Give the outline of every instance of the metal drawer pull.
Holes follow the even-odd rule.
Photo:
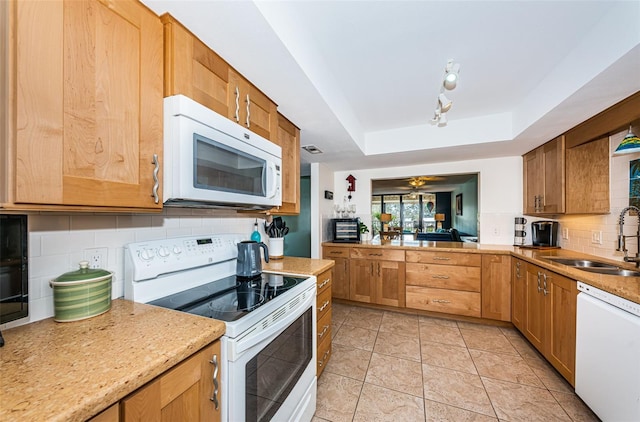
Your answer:
[[[547,289],[547,275],[545,272],[543,275],[543,293],[545,297],[549,292]]]
[[[318,290],[322,289],[322,288],[330,282],[330,278],[323,281],[323,282],[318,285]]]
[[[383,254],[381,253],[370,253],[367,255],[372,256],[383,256]]]
[[[239,97],[240,95],[238,86],[236,86],[235,91],[235,106],[236,104],[235,113],[235,120],[238,124],[239,122],[239,110],[240,106],[239,101]]]
[[[319,312],[325,311],[324,310],[330,303],[330,302],[328,299],[327,302],[326,300],[320,308],[319,307]]]
[[[446,275],[432,275],[432,278],[437,279],[449,279],[450,277]]]
[[[447,261],[451,259],[446,257],[441,257],[435,256],[437,257],[433,257],[433,260],[436,260]]]
[[[541,276],[542,276],[541,272],[538,271],[537,274],[537,288],[538,292],[540,292],[542,291],[541,282]]]
[[[318,334],[318,337],[321,339],[328,330],[330,326],[329,325],[325,325],[322,332]]]
[[[435,303],[451,303],[450,301],[442,299],[432,299],[432,302]]]
[[[213,380],[214,389],[213,394],[210,400],[214,402],[215,407],[216,411],[219,407],[218,395],[219,389],[219,384],[217,379],[218,375],[218,360],[217,355],[213,355],[212,360],[209,362],[214,365],[214,369],[212,378]]]
[[[153,153],[152,164],[154,164],[153,177],[154,183],[152,191],[152,195],[154,199],[154,203],[158,204],[159,202],[159,197],[158,192],[159,184],[158,173],[160,168],[159,167],[159,162],[158,155]]]
[[[331,251],[330,254],[338,254],[340,255],[344,252],[340,251]]]
[[[322,367],[325,361],[325,360],[328,356],[330,352],[328,349],[324,354],[322,358],[318,363],[319,366]]]
[[[247,110],[246,123],[246,127],[249,128],[250,128],[250,98],[248,93],[246,96],[246,101],[247,105],[246,110]]]

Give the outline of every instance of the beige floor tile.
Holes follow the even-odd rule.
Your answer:
[[[500,328],[502,333],[509,338],[514,337],[522,337],[522,334],[514,327],[502,327]]]
[[[484,331],[472,330],[461,328],[460,331],[468,349],[475,349],[518,355],[518,353],[502,332],[492,333]]]
[[[331,422],[326,419],[321,418],[316,416],[313,416],[311,420],[311,422]]]
[[[496,416],[479,376],[459,371],[423,364],[423,371],[424,391],[425,399],[428,399],[494,417]]]
[[[511,355],[471,349],[469,352],[480,376],[492,378],[542,388],[546,387],[534,373],[525,361],[518,355]]]
[[[363,382],[350,378],[328,373],[326,370],[318,380],[318,387],[315,417],[334,422],[345,421],[352,421],[362,388]]]
[[[331,307],[331,317],[332,323],[342,324],[349,315],[351,311],[349,306],[342,305],[333,303]]]
[[[345,323],[341,327],[338,333],[333,339],[333,343],[345,346],[348,346],[365,350],[373,351],[374,346],[378,332],[376,331],[351,326]]]
[[[428,341],[465,347],[465,343],[459,329],[455,326],[448,326],[437,324],[420,324],[420,337],[421,341]]]
[[[415,338],[419,337],[419,324],[417,315],[411,315],[389,312],[385,312],[382,319],[379,330],[386,332],[391,332],[397,334]]]
[[[419,322],[421,325],[424,324],[438,325],[457,328],[457,324],[456,321],[443,318],[430,317],[426,316],[419,316]]]
[[[516,350],[523,358],[542,359],[542,358],[537,351],[525,338],[520,335],[516,336],[507,336],[507,339]]]
[[[393,333],[380,331],[377,336],[374,348],[374,352],[392,356],[417,361],[421,361],[420,346],[420,342],[418,337],[413,338]]]
[[[573,389],[570,385],[547,361],[540,357],[532,358],[524,357],[525,361],[536,375],[540,379],[547,389],[554,391],[573,393]]]
[[[570,421],[570,419],[562,408],[548,390],[543,388],[539,388],[482,377],[482,381],[484,385],[498,417],[500,420],[517,421],[540,421],[544,422],[551,421]]]
[[[424,404],[422,398],[377,386],[365,382],[355,413],[354,422],[387,421],[391,422],[402,421],[424,421]]]
[[[551,393],[572,420],[578,422],[598,422],[599,418],[591,410],[575,393],[564,393],[555,391],[551,391]]]
[[[457,324],[460,329],[464,329],[480,331],[492,334],[503,334],[500,327],[483,324],[479,323],[471,322],[458,321]]]
[[[349,325],[372,330],[377,330],[379,329],[382,318],[384,311],[371,310],[366,308],[354,308],[345,319],[344,323]]]
[[[327,372],[356,379],[360,381],[364,381],[371,357],[372,352],[351,347],[343,346],[336,344],[332,344],[332,352],[331,357],[324,372]]]
[[[332,340],[336,336],[339,330],[342,325],[342,323],[337,324],[332,322],[331,329],[331,334]]]
[[[404,359],[373,353],[366,377],[365,382],[413,395],[419,397],[423,397],[423,384],[421,374],[421,363]]]
[[[421,352],[422,362],[434,366],[471,373],[472,374],[477,374],[476,368],[467,348],[463,347],[425,341],[421,341]]]
[[[498,422],[496,418],[445,404],[429,400],[425,400],[425,406],[426,422],[449,422],[453,421],[458,422]]]

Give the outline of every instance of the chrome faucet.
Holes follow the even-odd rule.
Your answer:
[[[640,208],[633,206],[628,206],[622,210],[619,219],[619,232],[617,246],[616,251],[624,251],[624,262],[636,262],[636,267],[640,267]],[[632,210],[635,211],[638,217],[638,227],[637,231],[635,235],[624,235],[623,232],[624,221],[624,217],[627,212]],[[628,251],[626,247],[626,239],[631,237],[635,237],[637,241],[637,248],[636,252],[635,257],[628,257]]]

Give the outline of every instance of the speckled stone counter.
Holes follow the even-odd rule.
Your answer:
[[[334,260],[304,258],[298,257],[288,257],[286,256],[281,259],[272,259],[267,263],[263,262],[263,271],[268,272],[293,274],[312,275],[317,275],[329,269],[334,266]]]
[[[120,299],[113,301],[111,310],[105,314],[81,321],[61,323],[48,319],[3,331],[6,344],[0,351],[0,421],[81,421],[90,418],[223,335],[226,329],[223,322]]]
[[[326,246],[336,247],[392,248],[408,250],[425,250],[429,249],[450,252],[505,254],[509,254],[515,257],[520,258],[542,267],[559,273],[573,279],[585,282],[590,285],[640,304],[640,277],[628,277],[598,274],[584,271],[545,259],[545,257],[566,257],[595,260],[610,263],[622,268],[636,270],[633,264],[626,263],[564,249],[536,249],[522,248],[509,245],[490,245],[467,242],[443,242],[404,240],[392,240],[388,241],[363,242],[356,244],[335,243],[327,242],[321,245]]]

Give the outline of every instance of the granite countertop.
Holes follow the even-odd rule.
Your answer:
[[[270,259],[269,263],[263,262],[262,264],[262,268],[264,272],[293,274],[312,275],[316,276],[334,266],[334,261],[325,259],[314,259],[298,257],[290,257],[284,256],[283,259]]]
[[[3,331],[6,344],[0,351],[0,420],[41,421],[83,421],[95,415],[212,342],[224,334],[225,326],[224,322],[121,299],[112,301],[112,309],[106,313],[92,318],[74,322],[58,323],[51,318]]]
[[[578,280],[636,303],[640,303],[640,277],[629,277],[599,274],[584,271],[546,259],[544,257],[562,257],[581,258],[607,262],[626,269],[637,270],[633,264],[622,262],[564,249],[533,249],[507,245],[491,245],[468,242],[447,242],[391,240],[391,241],[378,241],[355,243],[340,243],[324,242],[322,246],[343,247],[389,248],[409,250],[435,250],[449,252],[507,254],[520,258],[542,267],[573,279]]]

